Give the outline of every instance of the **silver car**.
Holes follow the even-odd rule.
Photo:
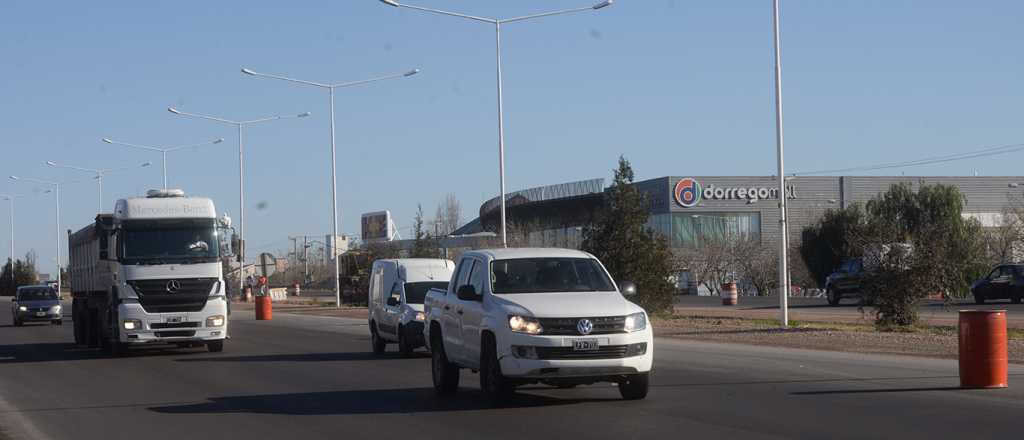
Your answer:
[[[11,308],[14,326],[20,326],[27,322],[48,321],[55,325],[62,325],[62,306],[57,292],[52,286],[46,285],[20,286],[12,300]]]

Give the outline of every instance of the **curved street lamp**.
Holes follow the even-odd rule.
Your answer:
[[[98,206],[99,212],[103,212],[103,178],[108,174],[115,172],[138,168],[144,168],[153,164],[150,162],[145,162],[135,166],[131,166],[109,169],[95,169],[62,164],[52,161],[46,161],[46,164],[52,167],[59,168],[63,168],[92,173],[98,185]]]
[[[196,144],[172,147],[161,147],[142,145],[118,141],[103,137],[102,141],[109,144],[124,146],[139,149],[158,152],[162,154],[162,166],[163,188],[168,190],[167,169],[167,153],[189,148],[199,147],[222,143],[224,139],[220,138],[210,141]]]

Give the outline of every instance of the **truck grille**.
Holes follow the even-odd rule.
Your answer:
[[[140,304],[147,313],[197,312],[204,308],[217,278],[195,278],[193,279],[172,279],[138,280],[128,282],[138,295]],[[170,289],[172,282],[176,282],[177,289]]]
[[[179,330],[175,331],[169,331],[155,332],[156,336],[161,338],[170,337],[191,337],[195,335],[197,331],[190,331]]]
[[[589,319],[593,324],[593,330],[589,335],[611,334],[624,333],[625,316],[616,316],[612,317],[567,318],[539,318],[540,323],[543,328],[543,335],[581,335],[577,328],[578,322],[582,319]]]
[[[542,360],[575,360],[598,359],[618,359],[627,357],[628,345],[616,345],[614,346],[603,346],[596,350],[582,351],[574,351],[573,347],[536,347],[537,357]]]
[[[150,328],[154,330],[161,329],[191,328],[199,328],[199,322],[182,322],[180,323],[154,323],[150,324]]]

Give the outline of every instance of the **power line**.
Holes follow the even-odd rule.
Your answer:
[[[1024,143],[1018,143],[986,148],[974,151],[907,161],[885,163],[855,167],[835,169],[810,171],[793,173],[794,176],[801,175],[831,174],[835,173],[855,171],[867,171],[883,169],[899,168],[935,164],[1005,154],[1016,152],[1024,150]]]

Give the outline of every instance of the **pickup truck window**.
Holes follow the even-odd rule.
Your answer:
[[[447,290],[449,282],[414,282],[412,283],[406,283],[405,286],[406,304],[423,304],[427,293],[431,289]]]
[[[584,258],[527,258],[519,259],[496,260],[492,264],[492,293],[499,294],[567,292],[615,291],[613,284],[596,260]]]
[[[459,265],[458,272],[457,276],[453,279],[456,281],[455,286],[455,292],[462,286],[468,284],[469,276],[470,272],[475,260],[468,258],[464,258]]]
[[[484,288],[487,282],[486,267],[484,264],[477,262],[474,266],[469,278],[469,284],[473,286],[478,295],[483,295],[485,290]]]

